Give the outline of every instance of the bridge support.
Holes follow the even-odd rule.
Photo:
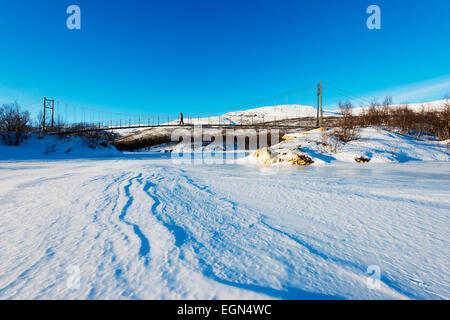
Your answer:
[[[317,119],[316,123],[317,127],[322,127],[323,125],[323,104],[322,106],[323,100],[323,82],[321,81],[317,86]]]
[[[51,100],[44,97],[43,104],[43,122],[42,127],[43,125],[43,133],[47,132],[46,131],[46,110],[49,109],[51,110],[51,127],[53,130],[54,124],[54,100]]]

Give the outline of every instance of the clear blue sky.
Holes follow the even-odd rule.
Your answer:
[[[398,102],[416,102],[442,98],[450,89],[450,0],[411,1],[407,0],[326,0],[318,1],[284,0],[271,1],[255,0],[127,0],[53,0],[0,0],[0,103],[8,102],[16,99],[25,107],[38,110],[40,99],[45,96],[69,103],[100,109],[130,113],[213,113],[230,111],[241,105],[293,89],[308,86],[321,80],[349,93],[369,99],[391,93]],[[74,31],[66,29],[66,7],[71,4],[79,5],[82,12],[82,30]],[[366,8],[372,4],[380,5],[382,12],[382,30],[368,30]],[[325,86],[325,103],[329,105],[344,98]]]

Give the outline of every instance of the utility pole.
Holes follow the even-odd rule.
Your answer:
[[[54,100],[51,100],[51,111],[52,109],[51,116],[51,127],[53,130],[54,126]]]
[[[46,109],[51,109],[51,127],[53,130],[54,124],[54,100],[51,100],[44,97],[43,104],[43,131],[45,134],[46,128]]]
[[[317,114],[316,123],[316,127],[319,127],[320,125],[320,84],[318,84],[317,87]]]
[[[43,105],[43,117],[42,121],[43,133],[45,133],[45,129],[46,113],[46,99],[44,96]]]
[[[321,80],[320,85],[320,127],[323,127],[323,83]]]
[[[322,99],[322,88],[323,82],[321,81],[317,86],[317,117],[316,126],[318,127],[322,127],[323,123],[323,118]]]

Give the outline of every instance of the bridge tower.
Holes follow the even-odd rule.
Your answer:
[[[323,82],[321,81],[317,86],[317,121],[316,123],[317,127],[322,127],[323,125],[323,104],[322,106],[323,100]]]
[[[53,130],[54,124],[54,100],[48,99],[44,97],[43,104],[43,131],[45,134],[46,128],[46,110],[49,109],[51,110],[51,127]]]

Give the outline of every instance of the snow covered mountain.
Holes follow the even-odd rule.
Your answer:
[[[238,111],[229,112],[220,116],[198,117],[185,117],[184,122],[190,125],[197,125],[220,124],[228,125],[230,124],[245,125],[267,123],[303,118],[313,118],[317,117],[317,108],[313,106],[303,105],[277,105],[273,106],[268,106],[257,108]],[[421,103],[408,104],[408,108],[415,111],[419,111],[423,108],[426,110],[437,110],[444,106],[446,100],[439,100]],[[148,130],[144,126],[143,128],[125,129],[115,130],[121,136]],[[332,117],[341,115],[339,110],[327,110],[324,105],[323,117]],[[371,106],[364,106],[362,107],[355,107],[353,110],[354,114],[360,114],[365,109]],[[180,120],[173,120],[165,124],[177,125]],[[405,106],[405,104],[393,104],[390,108],[396,108]]]
[[[395,108],[402,107],[406,106],[411,110],[418,112],[422,110],[422,108],[426,111],[433,111],[441,109],[445,104],[448,101],[445,99],[441,100],[439,100],[421,103],[403,104],[394,104],[389,107],[391,108]],[[353,110],[355,114],[359,114],[363,109],[366,109],[370,107],[368,106],[364,106],[362,107],[354,108]]]

